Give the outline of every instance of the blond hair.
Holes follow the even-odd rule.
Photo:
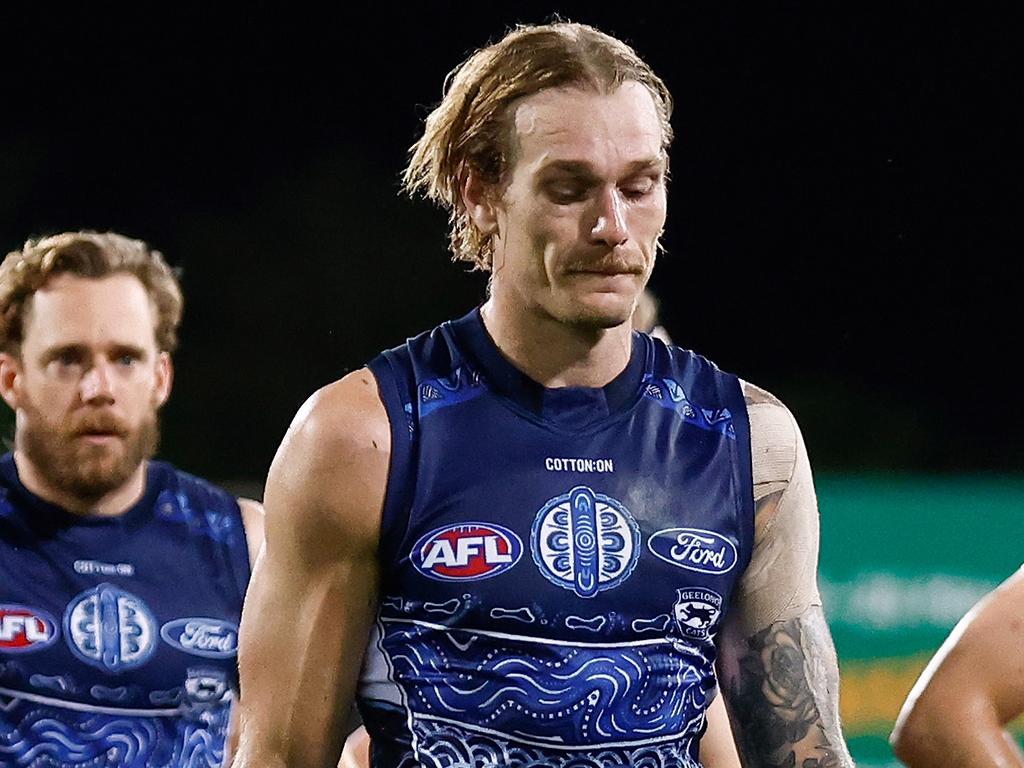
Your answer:
[[[34,294],[56,275],[65,273],[88,278],[99,278],[118,273],[126,273],[137,277],[146,290],[156,310],[155,342],[161,351],[172,352],[177,346],[177,329],[182,318],[183,298],[177,278],[160,253],[150,248],[145,242],[114,233],[70,232],[27,241],[21,250],[8,253],[0,266],[0,351],[17,354],[23,340],[24,322]]]
[[[488,184],[499,185],[514,162],[514,134],[508,108],[517,100],[548,88],[575,86],[610,93],[626,81],[637,81],[649,90],[660,118],[665,152],[673,139],[671,126],[672,98],[665,84],[629,45],[592,27],[579,23],[559,22],[536,26],[520,25],[495,44],[480,49],[448,75],[442,102],[427,116],[423,135],[410,149],[410,160],[403,177],[404,187],[410,194],[421,193],[446,208],[450,212],[452,258],[471,262],[475,268],[489,270],[493,248],[490,237],[476,229],[462,203],[461,188],[470,169]]]

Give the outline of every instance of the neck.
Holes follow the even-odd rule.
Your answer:
[[[625,369],[630,359],[632,347],[632,327],[629,321],[610,328],[594,328],[569,325],[545,314],[510,307],[492,295],[481,309],[484,325],[502,354],[530,378],[548,388],[569,387],[601,387],[607,384]]]
[[[14,458],[20,480],[29,491],[46,501],[59,506],[71,513],[83,516],[112,517],[124,514],[141,498],[145,490],[146,480],[146,461],[140,464],[126,482],[101,496],[84,498],[68,492],[47,481],[34,465],[21,450],[15,450]]]

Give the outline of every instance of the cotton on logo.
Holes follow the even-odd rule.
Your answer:
[[[523,550],[521,541],[515,533],[501,526],[488,523],[466,523],[439,528],[421,538],[414,547],[411,555],[414,566],[424,575],[439,580],[479,580],[497,575],[513,567],[519,559]]]
[[[0,652],[23,652],[39,650],[52,644],[57,638],[57,623],[53,618],[43,611],[25,606],[8,604],[0,606]]]

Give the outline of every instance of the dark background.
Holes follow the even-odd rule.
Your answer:
[[[662,74],[677,100],[667,248],[651,284],[663,301],[663,322],[676,340],[779,395],[796,412],[818,469],[948,472],[1016,472],[1024,465],[1023,419],[1013,375],[1020,344],[1018,260],[1021,256],[1022,124],[1019,20],[972,4],[953,11],[903,5],[753,4],[686,3],[660,11],[644,3],[578,4],[511,3],[511,11],[445,2],[418,9],[384,3],[358,11],[222,7],[170,14],[151,8],[3,11],[0,122],[0,249],[16,249],[26,237],[79,228],[112,229],[147,240],[183,270],[186,306],[175,393],[165,410],[163,455],[196,472],[224,480],[261,479],[294,411],[313,390],[359,366],[377,351],[472,307],[483,294],[484,279],[448,262],[444,213],[398,194],[398,176],[426,112],[440,99],[443,77],[473,49],[500,36],[512,23],[546,21],[555,10],[625,38]]]

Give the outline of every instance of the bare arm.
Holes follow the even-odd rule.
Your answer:
[[[360,726],[347,738],[338,768],[370,768],[370,738],[364,726]]]
[[[898,757],[909,766],[955,765],[964,768],[992,768],[1008,766],[1024,766],[1024,756],[1015,740],[1004,730],[1004,726],[1024,710],[1024,686],[1021,682],[1024,671],[1024,570],[1019,570],[968,612],[933,657],[910,693],[899,715],[891,741]]]
[[[266,517],[265,543],[250,585],[240,629],[241,737],[235,765],[250,768],[273,766],[333,768],[340,757],[345,726],[376,605],[378,577],[376,551],[390,446],[389,424],[370,372],[361,369],[317,393],[300,409],[271,466],[265,495]]]
[[[714,699],[707,712],[707,728],[700,742],[700,760],[704,768],[742,768],[739,759],[722,696],[720,695]]]
[[[250,565],[255,566],[258,555],[262,547],[264,536],[264,510],[262,504],[254,500],[240,497],[238,501],[245,533]],[[238,707],[236,703],[231,709],[224,761],[224,765],[230,765],[232,759],[238,748],[239,724]]]
[[[754,553],[738,589],[735,605],[721,639],[719,671],[737,745],[745,766],[800,766],[806,768],[852,766],[838,720],[838,664],[817,591],[818,522],[816,501],[806,451],[796,425],[788,411],[770,395],[747,385],[746,390],[751,423],[756,511]]]

